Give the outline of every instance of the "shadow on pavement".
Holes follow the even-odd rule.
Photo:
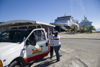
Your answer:
[[[54,60],[52,60],[41,63],[33,67],[46,67],[52,64],[56,63],[56,59]]]
[[[36,67],[46,67],[57,62],[56,59],[51,59],[48,57],[46,58],[42,58],[35,61],[30,62],[26,67],[30,67],[36,63],[41,62],[40,64],[33,66]],[[53,58],[55,56],[54,54]],[[60,57],[62,56],[61,54]],[[49,60],[48,61],[48,59],[49,59]]]

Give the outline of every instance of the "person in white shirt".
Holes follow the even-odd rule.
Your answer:
[[[54,46],[53,37],[54,37],[53,32],[50,32],[49,38],[50,46],[50,60],[53,56],[53,48],[54,50],[53,44]]]
[[[59,51],[61,46],[60,37],[58,34],[57,30],[54,34],[53,41],[54,39],[54,48],[56,55],[57,62],[60,61],[60,56]]]

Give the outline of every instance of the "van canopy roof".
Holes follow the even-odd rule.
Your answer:
[[[49,24],[37,21],[29,20],[14,20],[6,22],[0,24],[0,26],[14,26],[12,25],[16,26],[21,25],[27,25],[25,26],[30,25],[34,26],[39,25],[46,25],[52,27],[54,27],[54,25]]]
[[[5,29],[31,29],[41,27],[41,28],[44,27],[51,27],[49,28],[53,27],[52,28],[56,26],[49,24],[37,21],[29,20],[11,20],[13,21],[4,22],[0,24],[0,28]]]

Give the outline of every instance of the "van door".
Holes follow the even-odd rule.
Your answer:
[[[35,57],[41,54],[45,53],[49,51],[48,48],[48,40],[47,39],[45,30],[41,29],[37,29],[35,30],[34,30],[28,39],[27,38],[26,45],[27,45],[26,50],[28,61],[34,60],[39,58],[40,57]]]

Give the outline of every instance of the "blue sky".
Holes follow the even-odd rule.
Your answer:
[[[96,28],[100,28],[100,6],[99,8],[100,4],[100,0],[0,0],[0,22],[2,22],[12,20],[34,20],[48,23],[53,22],[54,22],[54,21],[57,17],[64,16],[66,13],[66,15],[70,15],[80,22],[84,17],[85,15],[91,22],[92,20],[93,24]]]

